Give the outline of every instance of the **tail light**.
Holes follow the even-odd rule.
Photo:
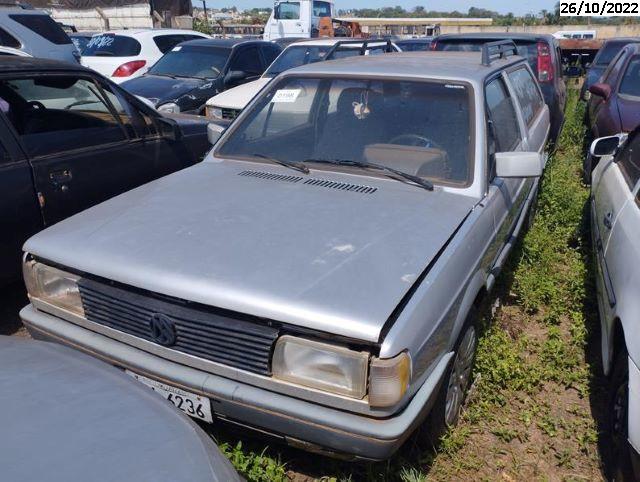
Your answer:
[[[132,61],[125,63],[121,65],[113,72],[112,77],[128,77],[146,65],[146,60],[135,60],[137,61]]]
[[[548,44],[544,42],[537,42],[537,60],[538,82],[551,82],[554,78],[554,66],[550,48]]]

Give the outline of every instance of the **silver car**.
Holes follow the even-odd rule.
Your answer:
[[[64,61],[74,63],[79,62],[80,55],[69,37],[58,23],[53,20],[47,13],[27,6],[3,6],[0,2],[0,46],[18,50],[28,56]]]
[[[434,431],[457,423],[478,342],[474,315],[477,303],[492,286],[528,216],[544,165],[550,114],[530,68],[510,42],[498,42],[477,53],[401,53],[316,63],[284,72],[261,92],[223,135],[210,124],[210,139],[216,145],[201,164],[155,181],[49,228],[26,242],[24,272],[32,303],[20,313],[32,335],[74,346],[161,384],[168,393],[175,387],[191,394],[200,419],[213,417],[264,431],[294,446],[370,459],[387,459],[429,414]]]
[[[615,476],[615,480],[633,480],[631,474],[635,468],[636,477],[640,478],[640,329],[638,321],[640,310],[640,297],[638,293],[640,276],[640,129],[636,129],[634,133],[596,139],[592,145],[591,154],[598,157],[604,156],[593,172],[591,204],[591,227],[597,262],[597,292],[601,324],[603,369],[611,380],[611,394],[609,406],[609,413]]]

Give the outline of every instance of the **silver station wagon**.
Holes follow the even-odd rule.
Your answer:
[[[481,53],[401,53],[312,64],[285,72],[258,95],[222,136],[212,124],[209,133],[214,147],[202,163],[129,192],[64,221],[31,238],[25,245],[24,274],[32,303],[20,313],[32,336],[65,343],[124,368],[194,417],[209,421],[219,419],[253,428],[297,447],[369,459],[388,458],[429,414],[429,427],[435,431],[456,423],[470,379],[478,339],[473,317],[478,300],[490,289],[529,214],[545,161],[545,146],[549,130],[549,113],[529,66],[509,41],[487,44]]]

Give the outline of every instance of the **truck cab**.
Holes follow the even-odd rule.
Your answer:
[[[333,18],[335,15],[335,7],[333,2],[329,0],[287,0],[285,1],[276,1],[272,12],[265,26],[264,35],[264,40],[274,40],[284,38],[310,38],[318,36],[320,19],[326,17]]]

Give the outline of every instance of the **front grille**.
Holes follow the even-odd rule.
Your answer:
[[[270,356],[273,345],[278,336],[278,328],[247,320],[250,317],[223,310],[209,310],[187,306],[184,302],[162,299],[158,296],[142,294],[133,290],[109,285],[89,279],[83,279],[78,283],[86,318],[90,321],[151,342],[155,342],[150,330],[150,320],[153,314],[163,314],[173,322],[175,329],[175,343],[169,349],[236,368],[264,375],[270,375]]]
[[[226,108],[222,108],[221,110],[223,119],[232,120],[236,118],[240,113],[241,111],[240,109]]]

